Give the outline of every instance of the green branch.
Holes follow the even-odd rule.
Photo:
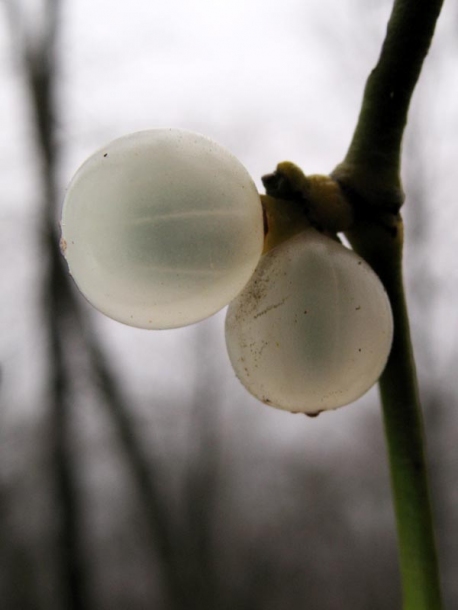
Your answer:
[[[422,418],[402,277],[403,226],[399,211],[404,198],[400,177],[401,144],[411,98],[432,38],[443,0],[396,0],[379,60],[367,81],[361,111],[351,144],[344,160],[332,173],[355,211],[355,223],[347,235],[355,250],[365,257],[381,278],[391,301],[395,328],[392,352],[380,381],[380,386],[398,534],[404,610],[440,610],[442,606],[439,575],[425,461]]]
[[[401,255],[402,249],[402,224],[399,218],[397,226],[393,225],[388,232],[386,226],[378,225],[369,221],[361,221],[347,234],[354,248],[370,263],[381,279],[387,291],[392,307],[394,323],[394,339],[389,359],[380,381],[380,387],[397,526],[404,610],[438,610],[442,609],[440,582],[427,477],[422,418],[402,275]]]
[[[403,199],[400,177],[401,144],[411,98],[434,33],[436,23],[444,0],[396,0],[387,28],[387,32],[377,64],[370,74],[365,87],[362,105],[354,135],[344,161],[334,170],[333,175],[342,183],[352,190],[358,191],[368,202],[385,206],[389,202],[399,207]]]
[[[397,327],[395,340],[388,365],[380,381],[380,388],[383,405],[385,431],[387,440],[398,532],[401,572],[405,609],[432,610],[441,608],[441,595],[437,557],[433,530],[424,451],[423,424],[419,407],[419,399],[415,373],[415,367],[411,345],[407,312],[403,291],[402,277],[400,272],[385,282],[389,291]]]

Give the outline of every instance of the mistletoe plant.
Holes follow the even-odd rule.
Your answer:
[[[61,247],[80,291],[100,311],[120,322],[148,329],[174,328],[202,320],[229,304],[226,322],[226,341],[230,360],[239,379],[254,396],[270,406],[311,415],[354,402],[379,379],[391,472],[400,551],[400,562],[405,610],[439,610],[442,606],[427,480],[421,415],[402,279],[403,226],[400,211],[404,198],[400,177],[401,145],[410,101],[440,13],[442,0],[395,0],[379,62],[369,76],[356,129],[345,159],[327,176],[307,176],[293,163],[280,163],[274,172],[262,178],[267,194],[259,196],[249,173],[228,151],[202,135],[175,129],[150,130],[125,136],[100,149],[81,166],[70,185],[63,207]],[[337,234],[344,233],[354,250],[342,245]]]

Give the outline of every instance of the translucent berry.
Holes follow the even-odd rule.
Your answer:
[[[265,403],[281,409],[312,414],[346,405],[363,395],[377,380],[384,368],[390,351],[393,329],[392,315],[388,298],[378,277],[366,263],[352,251],[313,229],[308,229],[274,248],[264,255],[246,287],[229,306],[226,321],[226,339],[229,356],[236,374],[248,391]]]
[[[229,303],[249,280],[259,260],[263,245],[263,229],[262,208],[257,190],[247,171],[231,153],[202,135],[175,129],[159,129],[135,133],[115,140],[91,156],[80,168],[71,182],[64,202],[62,221],[62,248],[76,284],[91,304],[111,318],[133,326],[155,329],[172,328],[194,323],[211,315]]]

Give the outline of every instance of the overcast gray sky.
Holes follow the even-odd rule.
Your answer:
[[[198,131],[212,137],[239,157],[260,187],[260,176],[285,159],[293,160],[309,173],[330,171],[345,153],[356,120],[364,82],[379,52],[392,2],[366,2],[355,0],[237,0],[213,2],[206,0],[157,2],[100,0],[67,0],[63,5],[59,50],[59,134],[62,146],[61,171],[62,192],[76,169],[92,151],[121,134],[146,128],[172,126]],[[39,281],[34,230],[37,222],[38,176],[29,111],[12,38],[4,15],[0,12],[0,180],[2,192],[0,203],[0,279],[4,294],[0,307],[2,340],[0,357],[6,372],[3,389],[12,409],[20,405],[26,415],[35,409],[34,393],[40,388],[40,356],[43,352],[34,314]],[[458,136],[456,61],[456,7],[446,2],[434,44],[413,104],[412,124],[421,129],[429,163],[428,213],[431,224],[426,243],[428,271],[435,280],[434,308],[431,323],[436,343],[430,347],[440,374],[446,374],[457,342],[456,303],[457,290],[456,231],[451,228],[458,218],[452,195],[458,193],[458,175],[451,160],[458,158]],[[174,331],[148,332],[125,327],[95,313],[100,329],[126,373],[126,383],[138,393],[185,390],[188,386],[195,346],[193,340],[197,327]],[[222,384],[230,403],[242,403],[268,426],[282,426],[293,434],[297,427],[293,417],[261,406],[248,396],[235,379],[225,353],[223,331],[224,312],[205,323],[213,328],[215,358],[220,362]],[[347,413],[337,413],[315,422],[312,436],[333,419],[333,429],[341,421],[357,422],[358,406]],[[23,2],[32,18],[23,26],[30,29],[40,18],[40,1]]]

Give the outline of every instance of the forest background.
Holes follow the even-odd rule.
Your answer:
[[[330,171],[344,155],[356,122],[364,82],[379,53],[392,3],[358,0],[298,1],[169,2],[61,0],[14,0],[0,4],[0,277],[3,290],[0,307],[0,596],[8,610],[179,608],[170,590],[184,590],[189,608],[312,609],[391,609],[400,604],[393,516],[378,398],[375,388],[352,406],[312,419],[271,410],[250,397],[235,379],[224,348],[223,312],[193,327],[173,331],[147,332],[125,327],[97,314],[63,280],[54,245],[61,202],[72,174],[90,153],[113,138],[138,129],[173,126],[203,132],[231,150],[249,170],[261,191],[260,177],[288,158],[309,173]],[[454,78],[458,57],[458,9],[452,2],[445,5],[411,108],[404,146],[407,288],[425,417],[439,550],[447,608],[458,603],[458,549],[456,411],[458,350],[456,194],[458,190],[458,81]]]

